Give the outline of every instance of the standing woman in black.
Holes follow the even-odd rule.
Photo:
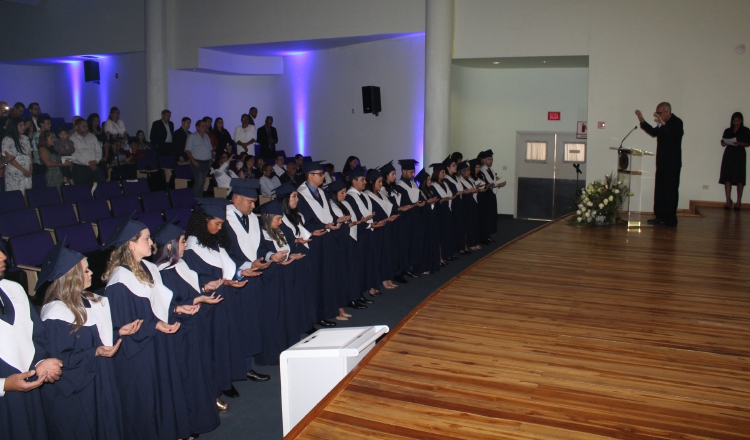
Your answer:
[[[443,162],[446,168],[444,182],[454,197],[451,206],[451,211],[453,216],[454,226],[454,231],[453,236],[455,249],[462,255],[469,252],[466,243],[466,228],[465,210],[463,196],[465,193],[463,186],[458,181],[457,162],[448,156]]]
[[[741,201],[746,178],[746,149],[750,144],[750,129],[744,126],[744,118],[741,112],[736,112],[732,115],[730,127],[725,130],[722,137],[721,144],[725,149],[722,160],[719,183],[725,185],[726,204],[723,209],[731,209],[733,203],[731,199],[731,185],[737,186],[737,202],[734,206],[735,210],[741,210]],[[724,140],[736,139],[734,145],[727,144]]]
[[[470,170],[470,165],[466,162],[462,162],[457,165],[458,176],[456,179],[465,193],[461,196],[465,230],[465,251],[471,251],[478,250],[481,248],[479,244],[479,219],[478,190],[471,179]]]
[[[431,188],[431,176],[423,169],[416,175],[415,179],[419,186],[419,200],[425,202],[423,206],[419,208],[418,226],[422,227],[424,231],[422,250],[422,257],[415,267],[416,272],[421,274],[426,275],[438,270],[441,264],[439,238],[439,229],[438,218],[435,206],[439,198],[433,195]]]
[[[385,289],[393,289],[399,287],[390,280],[396,271],[397,260],[394,257],[395,243],[395,231],[392,222],[398,218],[392,203],[388,199],[383,197],[380,193],[383,183],[383,178],[380,170],[376,169],[369,169],[366,175],[367,184],[365,194],[372,200],[372,208],[375,215],[374,220],[375,224],[379,224],[382,228],[374,232],[376,235],[376,246],[380,248],[375,250],[374,255],[376,259],[371,262],[379,268],[380,276],[377,280]]]
[[[439,202],[435,204],[435,213],[437,217],[439,231],[440,255],[440,265],[443,266],[447,264],[445,260],[452,261],[456,259],[454,255],[457,250],[455,244],[456,242],[455,237],[456,233],[453,214],[451,209],[454,196],[445,182],[446,166],[443,162],[430,165],[433,169],[433,173],[431,177],[431,193],[433,197],[438,197]]]

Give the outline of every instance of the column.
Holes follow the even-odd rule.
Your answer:
[[[166,21],[166,7],[165,0],[147,0],[145,4],[145,44],[146,66],[146,96],[148,129],[153,121],[160,119],[162,110],[168,107],[167,80]],[[151,135],[147,132],[147,138]]]
[[[454,0],[426,0],[425,71],[424,150],[425,166],[441,161],[447,157],[450,149],[449,142],[450,114],[450,83],[454,27]]]

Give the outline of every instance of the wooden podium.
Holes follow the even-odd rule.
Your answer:
[[[623,205],[620,210],[624,214],[622,217],[625,221],[628,228],[638,228],[642,226],[641,218],[642,208],[642,180],[644,173],[642,166],[643,156],[655,156],[655,153],[633,148],[616,148],[612,147],[611,150],[617,151],[617,168],[618,172],[617,181],[623,181],[633,195],[623,199]]]

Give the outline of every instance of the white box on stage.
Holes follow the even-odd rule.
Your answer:
[[[329,329],[321,329],[281,353],[280,360],[281,394],[284,436],[286,434],[359,363],[374,346],[377,339],[389,331],[389,327],[384,325]]]

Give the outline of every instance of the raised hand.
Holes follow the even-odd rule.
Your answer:
[[[183,314],[192,315],[196,314],[199,310],[200,309],[200,305],[180,305],[175,308],[175,311],[179,314]]]
[[[215,292],[210,295],[202,295],[195,298],[193,302],[195,304],[203,303],[210,304],[216,304],[222,301],[223,297],[219,295],[216,295]]]
[[[101,346],[96,348],[95,356],[107,357],[110,358],[115,355],[121,345],[122,339],[118,339],[114,346]]]
[[[121,327],[118,332],[120,336],[126,336],[131,335],[137,332],[140,328],[143,322],[144,321],[140,319],[136,319],[136,320],[132,322]]]
[[[180,326],[179,322],[173,323],[175,324],[170,325],[163,321],[159,321],[156,325],[156,329],[162,332],[167,334],[171,334],[175,333],[179,330]]]

